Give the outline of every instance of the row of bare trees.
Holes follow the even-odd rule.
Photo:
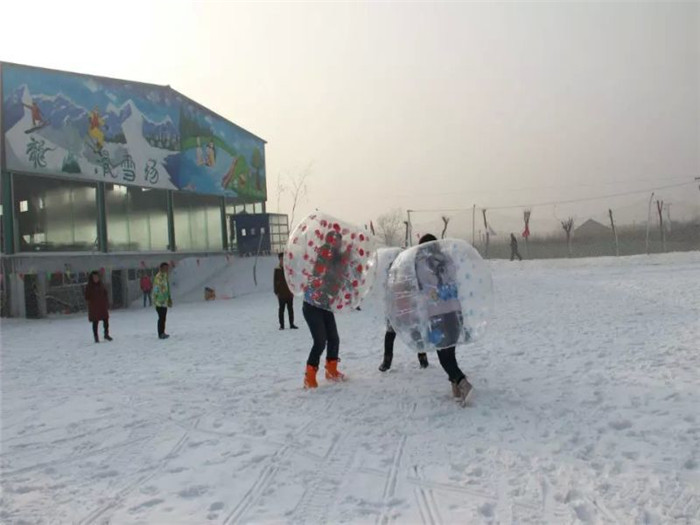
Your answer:
[[[409,244],[410,228],[410,224],[404,218],[404,212],[400,209],[394,209],[377,217],[375,232],[379,242],[387,246],[405,246]],[[451,219],[449,216],[442,216],[443,227],[440,237],[444,239]]]

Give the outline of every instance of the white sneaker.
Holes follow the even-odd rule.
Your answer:
[[[467,403],[472,393],[473,389],[472,385],[468,381],[465,376],[458,384],[452,384],[453,391],[453,395],[457,398],[462,406],[466,406]]]

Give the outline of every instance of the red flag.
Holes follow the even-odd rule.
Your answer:
[[[526,239],[529,238],[530,234],[529,225],[526,224],[525,230],[522,233],[522,237]]]

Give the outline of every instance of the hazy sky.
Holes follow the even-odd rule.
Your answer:
[[[3,2],[0,60],[169,85],[267,140],[268,210],[275,211],[277,174],[297,174],[310,165],[307,200],[301,203],[301,214],[316,207],[361,224],[391,208],[460,208],[505,206],[611,194],[690,180],[700,175],[700,3],[652,3],[364,3],[102,2],[50,2],[33,2],[30,10],[18,2]],[[645,208],[646,194],[543,210],[541,214],[571,213],[582,219],[614,207]],[[698,186],[660,192],[680,210],[700,207]],[[522,211],[494,211],[504,224]],[[282,198],[282,211],[289,211],[289,199]]]

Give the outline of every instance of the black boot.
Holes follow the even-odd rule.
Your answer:
[[[379,371],[383,372],[387,371],[391,368],[392,360],[392,355],[389,353],[385,352],[383,360],[379,367]]]
[[[426,353],[418,353],[418,358],[420,365],[421,368],[427,368],[429,365],[428,359]]]
[[[109,334],[107,333],[104,334],[104,339],[111,342],[113,340]]]

